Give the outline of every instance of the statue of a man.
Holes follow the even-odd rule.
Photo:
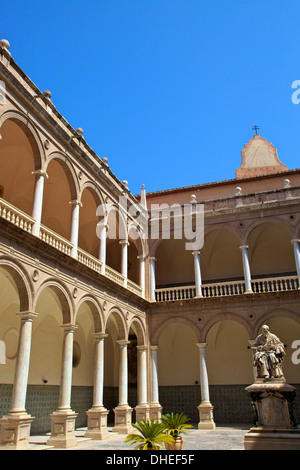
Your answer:
[[[254,356],[254,364],[257,368],[257,377],[266,379],[271,378],[284,378],[282,368],[282,364],[285,353],[284,348],[284,344],[280,341],[278,337],[270,332],[268,325],[262,325],[262,333],[256,339],[252,347],[255,351]]]

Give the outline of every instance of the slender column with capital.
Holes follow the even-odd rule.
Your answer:
[[[42,215],[43,198],[44,186],[44,182],[45,178],[48,178],[48,174],[42,170],[38,170],[31,173],[34,175],[36,175],[35,188],[33,206],[32,217],[36,220],[32,228],[32,234],[39,237],[40,231],[40,227]]]
[[[130,342],[125,340],[118,340],[117,342],[120,348],[119,373],[119,401],[118,406],[114,409],[115,417],[115,423],[113,431],[122,434],[126,434],[132,431],[131,419],[132,409],[128,404],[128,354],[127,347]]]
[[[155,290],[156,286],[155,273],[155,265],[156,259],[155,257],[151,257],[149,258],[150,268],[150,301],[155,301]]]
[[[159,402],[159,397],[158,374],[158,363],[157,356],[158,346],[150,346],[150,350],[151,358],[150,356],[151,364],[151,394],[150,415],[150,419],[154,419],[158,421],[161,417],[162,408]]]
[[[70,240],[73,245],[72,251],[71,254],[72,257],[77,258],[78,243],[79,231],[79,211],[81,206],[82,208],[82,204],[81,202],[77,200],[74,200],[69,202],[72,206],[72,212],[71,229]]]
[[[142,297],[145,297],[145,257],[141,255],[136,258],[139,260],[139,284],[142,290]]]
[[[248,246],[243,244],[240,248],[242,252],[242,258],[243,266],[244,278],[246,287],[245,294],[253,293],[252,289],[251,280],[251,276],[249,260],[248,255]]]
[[[209,391],[209,387],[207,370],[206,353],[206,343],[197,343],[197,347],[199,348],[200,356],[200,373],[201,395],[201,402],[198,407],[199,413],[199,418],[198,429],[215,429],[215,424],[213,418],[213,407],[210,402]]]
[[[128,240],[120,240],[121,250],[121,273],[124,277],[124,287],[127,287],[128,269],[128,248],[129,244]]]
[[[194,257],[194,265],[195,281],[196,293],[196,297],[202,297],[202,282],[201,278],[200,259],[200,253],[201,252],[197,251],[192,252],[192,253]]]
[[[32,331],[32,320],[39,315],[31,312],[22,312],[18,314],[21,318],[18,353],[16,364],[11,407],[9,413],[0,420],[0,449],[5,448],[13,450],[24,449],[29,448],[29,440],[31,424],[34,418],[27,414],[25,408],[29,369]]]
[[[63,349],[62,354],[61,377],[59,400],[58,410],[51,415],[52,424],[51,429],[51,436],[47,442],[50,445],[66,448],[76,446],[77,442],[75,436],[75,421],[77,416],[78,415],[71,410],[71,396],[72,378],[73,356],[73,337],[76,326],[72,324],[65,324],[61,326],[64,330]]]
[[[143,345],[139,345],[137,348],[137,394],[138,402],[136,408],[135,407],[136,413],[136,420],[138,421],[143,419],[147,420],[150,416],[149,411],[149,405],[147,401],[147,346]]]
[[[296,267],[298,279],[299,281],[299,285],[298,289],[300,289],[300,250],[299,246],[300,240],[298,239],[292,239],[291,242],[293,246],[294,250],[294,254]]]
[[[108,410],[103,405],[104,370],[104,339],[109,335],[101,333],[95,333],[94,336],[96,344],[94,380],[93,399],[93,404],[91,409],[87,413],[88,419],[87,430],[84,436],[93,439],[101,440],[106,439],[110,436],[107,429],[107,420]]]

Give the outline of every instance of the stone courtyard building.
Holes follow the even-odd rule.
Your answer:
[[[159,418],[163,412],[186,412],[199,428],[213,429],[220,423],[252,423],[251,406],[244,387],[252,383],[255,375],[250,346],[264,323],[285,342],[285,379],[299,389],[300,364],[296,353],[300,338],[300,210],[300,169],[289,169],[279,161],[276,147],[256,133],[243,148],[240,167],[230,180],[147,193],[143,185],[139,195],[132,195],[125,181],[121,182],[111,170],[107,159],[98,157],[85,140],[81,129],[74,129],[53,105],[50,92],[41,92],[12,58],[7,41],[2,41],[0,47],[0,79],[5,85],[5,96],[0,105],[0,415],[0,446],[26,448],[30,434],[50,432],[49,443],[66,447],[76,445],[74,428],[88,426],[86,435],[96,439],[108,438],[107,423],[113,425],[113,430],[124,434],[130,431],[132,422],[142,418]],[[203,244],[196,250],[186,250],[186,238],[176,236],[176,214],[186,207],[200,209],[203,224]],[[157,212],[156,226],[153,222],[153,207],[165,207]]]

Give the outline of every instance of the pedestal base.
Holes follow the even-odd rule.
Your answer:
[[[92,408],[88,411],[86,413],[88,417],[87,428],[85,435],[86,438],[97,440],[104,440],[109,438],[109,433],[107,427],[107,416],[109,412],[106,408],[103,407],[99,408]]]
[[[255,428],[251,428],[248,434],[244,435],[244,449],[247,450],[300,450],[300,429],[277,429]]]
[[[136,421],[145,420],[150,420],[150,409],[149,405],[138,405],[135,407],[136,417]]]
[[[115,423],[113,428],[112,431],[121,434],[127,434],[133,432],[134,430],[131,423],[132,423],[132,408],[126,405],[122,406],[122,405],[117,407],[113,410],[115,414]]]
[[[74,413],[71,409],[66,411],[56,411],[50,416],[52,421],[51,428],[51,437],[48,439],[47,444],[55,447],[64,448],[68,448],[72,447],[77,446],[77,441],[75,435],[75,421],[78,413]]]
[[[162,406],[158,403],[151,403],[150,406],[149,415],[150,413],[149,419],[151,420],[160,421],[162,414]]]
[[[210,402],[203,402],[198,406],[199,414],[199,418],[198,429],[213,430],[217,427],[216,426],[213,419],[213,407]]]
[[[295,387],[288,385],[282,377],[278,379],[257,379],[255,383],[245,389],[251,397],[254,414],[254,426],[244,437],[244,450],[300,450],[300,430],[296,425],[295,419],[293,413],[293,406],[295,395]]]
[[[5,416],[0,420],[0,450],[23,450],[30,449],[29,441],[31,424],[34,418],[25,412],[23,413],[12,413]]]

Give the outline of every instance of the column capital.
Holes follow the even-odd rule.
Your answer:
[[[21,317],[21,321],[32,321],[39,316],[39,314],[35,312],[27,311],[23,311],[25,312],[17,312],[16,314]]]
[[[125,340],[118,340],[115,342],[121,346],[126,346],[131,343],[131,341]]]
[[[36,175],[46,177],[48,180],[49,176],[45,171],[44,171],[40,169],[38,170],[32,171],[32,175]]]
[[[149,260],[152,261],[156,262],[157,260],[155,257],[149,256]]]
[[[119,243],[120,244],[128,245],[129,247],[129,243],[130,244],[128,240],[124,239],[122,240],[120,240]]]
[[[73,205],[77,205],[81,207],[83,206],[82,202],[78,200],[72,200],[68,202],[70,203],[69,204]]]
[[[66,332],[71,331],[69,332],[74,332],[74,330],[78,328],[78,326],[74,324],[68,323],[69,324],[64,324],[60,325]]]
[[[143,255],[139,255],[138,254],[137,259],[141,261],[145,261],[146,257]]]
[[[200,255],[201,253],[199,250],[197,251],[193,251],[192,254],[194,257],[196,255]]]
[[[150,350],[153,351],[157,351],[158,350],[158,346],[156,345],[152,345],[151,347],[150,345]]]
[[[207,343],[196,343],[197,347],[200,349],[205,349],[207,345]]]
[[[250,247],[246,244],[242,244],[239,248],[242,250],[243,249],[247,249]]]
[[[107,335],[109,334],[103,333],[97,332],[99,333],[93,333],[92,336],[96,339],[94,340],[99,340],[104,339],[109,336]]]
[[[300,239],[292,239],[291,242],[293,244],[300,243]]]
[[[146,351],[147,349],[147,345],[137,345],[136,348],[137,350],[142,351]]]

